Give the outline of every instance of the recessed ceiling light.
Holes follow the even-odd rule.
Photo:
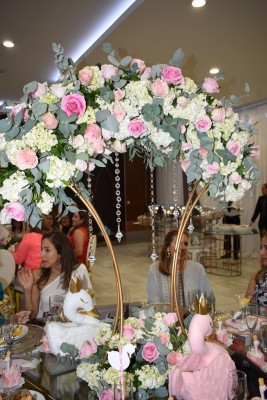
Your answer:
[[[193,0],[192,2],[192,6],[195,7],[201,7],[205,5],[206,4],[206,0]]]
[[[12,41],[6,40],[8,41],[4,41],[3,44],[5,47],[14,47],[14,43]]]
[[[219,68],[215,67],[209,70],[211,71],[208,71],[212,74],[216,74],[219,73]]]

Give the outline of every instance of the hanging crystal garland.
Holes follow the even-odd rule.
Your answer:
[[[173,198],[174,206],[173,215],[175,220],[177,220],[177,227],[178,225],[179,210],[178,201],[178,193],[177,174],[177,160],[173,160],[172,166],[173,170],[172,169],[173,187]]]
[[[123,235],[120,229],[121,219],[121,201],[120,182],[120,178],[119,159],[119,155],[116,151],[115,154],[115,184],[116,192],[115,190],[116,198],[116,214],[117,230],[116,237],[118,241],[119,242],[120,242],[123,236]]]
[[[155,205],[155,200],[154,175],[154,171],[153,167],[150,166],[150,187],[151,205],[148,206],[150,212],[151,218],[151,234],[152,252],[150,258],[155,262],[158,257],[156,252],[155,227],[155,217],[159,208],[159,206]]]
[[[191,199],[189,209],[190,214],[191,212],[188,228],[188,232],[189,230],[190,234],[193,232],[194,228],[192,217],[192,199]],[[192,188],[191,183],[189,184],[188,185],[188,192],[189,198],[192,190]]]
[[[96,259],[94,255],[92,254],[93,240],[94,240],[93,235],[93,221],[92,216],[90,212],[88,212],[88,218],[89,236],[89,257],[88,259],[90,263],[90,266],[93,266]],[[90,171],[88,171],[87,184],[88,191],[90,198],[91,202],[92,200],[92,188],[91,175]]]

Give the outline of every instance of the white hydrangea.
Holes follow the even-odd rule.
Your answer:
[[[151,104],[153,99],[152,98],[149,93],[149,90],[151,85],[150,81],[146,80],[142,80],[138,81],[132,81],[127,85],[125,87],[125,98],[130,100],[132,106],[136,108],[137,110],[141,111],[142,107],[147,103]]]
[[[240,167],[241,163],[240,157],[237,157],[236,160],[236,162],[232,162],[228,161],[229,162],[225,165],[223,161],[221,162],[220,163],[220,174],[224,176],[227,176],[236,171],[239,165]]]
[[[66,187],[71,178],[74,176],[75,172],[75,166],[69,162],[65,160],[59,159],[58,157],[54,156],[48,156],[46,159],[50,161],[49,169],[47,173],[46,180],[45,182],[49,187],[54,188]]]
[[[7,143],[4,136],[6,135],[4,133],[0,133],[0,150],[6,150],[6,146],[8,142]]]
[[[150,133],[149,137],[152,142],[156,145],[157,149],[166,148],[172,143],[174,142],[174,140],[169,133],[162,130],[160,133],[157,128],[154,128],[152,124],[149,124],[149,129],[151,133]]]
[[[96,66],[89,66],[88,69],[93,72],[93,77],[89,85],[90,90],[93,91],[103,87],[105,81],[103,77],[100,69]]]
[[[56,145],[58,142],[57,138],[53,131],[46,128],[44,123],[40,122],[35,125],[23,138],[23,139],[25,146],[36,150],[42,152],[51,151],[52,147]]]
[[[23,141],[21,140],[12,140],[8,142],[6,142],[6,154],[10,162],[14,165],[16,165],[16,157],[17,151],[22,149],[25,148],[25,145]]]
[[[167,372],[164,374],[160,374],[156,366],[150,365],[146,365],[142,366],[141,369],[135,371],[135,373],[138,377],[139,381],[142,382],[140,386],[144,389],[152,389],[161,387],[165,382],[167,378]]]
[[[3,183],[2,187],[0,187],[0,194],[3,198],[3,199],[7,200],[11,202],[21,201],[20,192],[28,186],[29,186],[29,182],[26,178],[26,176],[24,172],[20,171],[16,171],[16,172],[9,177],[9,178],[4,180]]]
[[[39,99],[40,103],[53,104],[57,103],[59,101],[58,97],[57,97],[52,93],[48,91],[45,95],[40,97]]]
[[[98,345],[102,344],[102,345],[110,340],[112,336],[112,332],[111,325],[103,322],[100,322],[94,338],[95,343]]]
[[[86,363],[85,362],[78,365],[76,371],[77,376],[88,383],[89,387],[92,389],[97,389],[100,381],[103,377],[102,370],[101,373],[98,369],[99,363],[94,364]]]
[[[103,373],[103,378],[108,384],[113,385],[114,385],[115,380],[117,380],[119,378],[120,374],[119,370],[114,369],[116,368],[110,367]]]
[[[198,86],[196,84],[192,79],[188,77],[184,77],[184,83],[179,85],[179,87],[186,91],[188,94],[194,93],[198,90]]]
[[[76,123],[79,124],[86,123],[88,125],[92,124],[96,122],[96,119],[95,114],[97,110],[92,108],[93,107],[88,106],[84,114],[78,119],[77,119]]]
[[[36,203],[36,205],[41,211],[41,213],[46,215],[50,213],[53,207],[53,203],[54,203],[55,199],[54,197],[49,195],[47,192],[43,191],[41,195],[41,200]]]

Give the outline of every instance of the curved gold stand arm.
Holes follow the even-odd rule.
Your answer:
[[[182,318],[180,314],[178,303],[176,286],[177,270],[178,265],[177,265],[179,249],[180,247],[182,237],[187,224],[190,217],[191,211],[195,206],[202,195],[207,189],[210,183],[205,184],[205,185],[197,195],[194,201],[192,201],[195,192],[200,181],[196,181],[190,195],[185,207],[178,230],[175,246],[174,256],[173,259],[171,273],[171,278],[170,299],[171,309],[173,312],[176,311],[181,328],[184,334],[185,330],[184,324]]]
[[[120,318],[120,337],[122,337],[123,325],[123,303],[122,288],[120,275],[118,265],[113,249],[112,244],[100,217],[94,207],[90,201],[84,198],[79,189],[75,186],[71,186],[70,188],[86,207],[91,214],[95,220],[100,229],[110,253],[113,263],[116,281],[117,291],[117,306],[114,324],[113,330],[113,334],[115,333],[119,318]]]

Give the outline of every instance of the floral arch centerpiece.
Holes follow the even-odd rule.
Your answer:
[[[90,195],[81,180],[84,174],[93,171],[95,167],[105,167],[112,159],[110,154],[129,152],[130,158],[137,156],[143,157],[148,167],[162,166],[171,161],[179,161],[189,183],[194,183],[194,188],[183,216],[177,240],[174,259],[176,265],[179,243],[194,203],[191,198],[199,183],[202,187],[199,196],[207,189],[209,195],[227,201],[240,199],[259,179],[259,173],[254,160],[253,137],[257,132],[255,126],[248,118],[240,119],[233,109],[238,100],[235,96],[218,100],[214,95],[219,92],[219,85],[216,78],[207,77],[199,84],[184,76],[180,67],[183,56],[181,49],[176,51],[168,64],[158,64],[148,68],[143,61],[128,56],[120,59],[118,52],[114,51],[108,43],[102,47],[108,55],[109,64],[88,66],[76,72],[72,60],[65,58],[62,46],[54,43],[55,61],[62,76],[57,84],[32,82],[23,87],[24,94],[19,104],[6,103],[1,107],[12,106],[7,118],[0,121],[0,204],[3,208],[0,215],[2,223],[8,218],[28,221],[33,227],[40,223],[42,214],[48,214],[55,203],[60,211],[73,211],[73,200],[66,196],[64,189],[69,186],[82,200],[99,225],[112,255],[115,270],[118,293],[118,307],[115,326],[120,313],[120,336],[123,328],[122,291],[119,271],[109,238],[97,213],[90,202]],[[175,286],[176,266],[172,273],[171,301],[173,309],[177,311],[181,327],[183,328],[178,309]]]

